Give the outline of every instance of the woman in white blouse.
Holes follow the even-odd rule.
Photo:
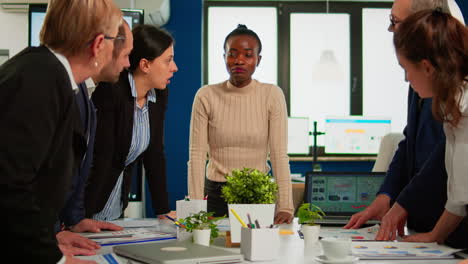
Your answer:
[[[447,188],[447,200],[445,209],[432,231],[406,237],[404,241],[419,242],[437,242],[442,243],[447,237],[460,223],[467,214],[468,194],[466,190],[468,186],[468,162],[464,159],[468,158],[468,95],[466,95],[468,88],[467,80],[468,76],[468,29],[451,15],[438,10],[425,10],[414,14],[403,21],[394,37],[394,43],[399,63],[405,70],[406,78],[420,97],[425,98],[433,97],[433,113],[435,117],[444,123],[444,129],[446,136],[446,146],[445,163],[448,177]]]

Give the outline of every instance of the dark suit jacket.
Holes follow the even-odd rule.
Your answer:
[[[58,211],[62,208],[78,156],[82,155],[83,145],[83,136],[77,127],[78,110],[68,75],[64,67],[48,49],[42,46],[25,49],[0,67],[0,122],[3,126],[0,130],[0,209],[3,213],[0,222],[3,228],[2,239],[8,244],[3,252],[5,258],[12,257],[19,263],[56,263],[62,255],[57,246],[54,229],[54,224],[57,218]]]
[[[125,170],[122,196],[125,209],[128,204],[128,196],[131,185],[131,174],[133,166],[142,158],[143,164],[151,192],[152,204],[156,214],[163,214],[169,211],[167,188],[166,183],[166,163],[164,149],[163,138],[165,112],[167,107],[168,93],[167,89],[163,90],[156,90],[156,103],[149,102],[150,141],[147,150],[140,155],[133,163],[125,168],[125,161],[129,152],[132,136],[135,101],[131,94],[131,90],[128,78],[128,71],[123,71],[117,84],[100,83],[91,97],[97,109],[97,126],[95,142],[94,159],[85,194],[86,217],[90,217],[103,209],[112,191],[121,172]]]
[[[432,99],[421,99],[410,86],[408,98],[408,116],[407,124],[404,130],[405,139],[401,141],[390,165],[383,184],[380,189],[379,193],[385,193],[407,210],[408,214],[407,227],[418,232],[427,232],[433,229],[444,209],[447,198],[447,176],[445,168],[445,136],[441,122],[434,120],[432,113]],[[467,234],[465,239],[457,239],[456,245],[468,243],[468,229],[462,225],[452,234],[456,236],[461,233]]]
[[[78,85],[80,90],[76,95],[76,99],[80,112],[80,123],[82,126],[87,142],[86,154],[81,161],[79,166],[76,170],[72,179],[71,189],[67,195],[66,203],[59,216],[60,218],[60,222],[66,226],[71,226],[78,223],[85,218],[84,197],[85,188],[92,162],[93,156],[96,125],[96,112],[95,107],[92,101],[89,97],[86,84],[84,82]]]

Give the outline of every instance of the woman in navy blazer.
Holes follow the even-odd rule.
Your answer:
[[[97,127],[95,140],[94,161],[86,188],[85,207],[87,217],[102,220],[113,220],[120,217],[127,206],[133,168],[141,160],[143,164],[150,189],[153,207],[156,214],[164,214],[169,212],[168,197],[166,182],[166,164],[163,141],[164,120],[168,97],[168,91],[166,87],[177,68],[174,59],[173,39],[167,32],[150,25],[141,25],[133,29],[134,47],[130,55],[130,68],[122,73],[117,84],[101,83],[91,97],[97,109]]]

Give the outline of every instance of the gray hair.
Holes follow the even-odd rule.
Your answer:
[[[442,11],[446,13],[450,13],[450,12],[447,0],[412,0],[410,9],[411,13],[414,13],[422,10],[431,9],[441,8],[441,12]]]

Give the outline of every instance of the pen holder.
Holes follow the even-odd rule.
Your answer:
[[[176,209],[177,219],[184,218],[188,217],[191,214],[195,214],[200,212],[201,211],[207,211],[207,200],[180,200],[176,201]],[[192,235],[192,234],[184,230],[183,228],[177,227],[177,239],[182,241],[185,240],[189,239]]]
[[[279,245],[279,230],[276,228],[269,228],[251,229],[242,227],[241,232],[241,252],[247,260],[254,261],[260,261],[273,260],[278,258],[280,246]]]

